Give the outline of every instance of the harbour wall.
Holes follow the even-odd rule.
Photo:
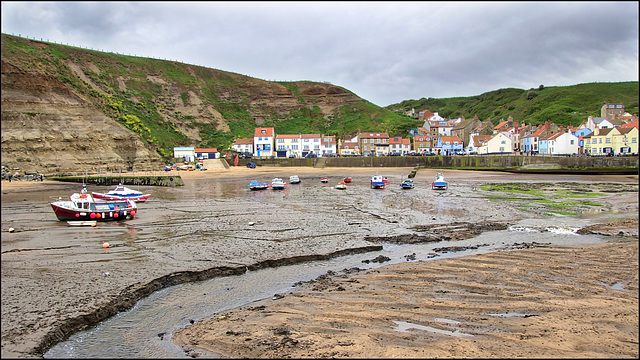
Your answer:
[[[264,158],[240,159],[237,166],[244,166],[249,162],[254,162],[259,166],[311,166],[319,168],[326,167],[413,167],[447,169],[520,172],[543,173],[567,173],[638,174],[639,156],[613,157],[587,157],[530,155],[474,155],[472,156],[400,156],[378,157],[334,157],[302,159],[292,158]]]

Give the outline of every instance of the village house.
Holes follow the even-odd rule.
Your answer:
[[[274,139],[274,129],[271,127],[259,127],[255,129],[253,141],[254,145],[253,156],[262,157],[272,157],[276,155],[273,149]]]
[[[511,134],[507,132],[502,132],[493,136],[485,142],[482,146],[478,148],[478,154],[486,154],[484,155],[493,154],[511,154],[513,149]]]
[[[605,117],[597,117],[589,116],[585,126],[593,132],[597,129],[612,128],[623,124],[622,123],[621,120],[612,119]]]
[[[638,155],[638,137],[639,133],[638,126],[638,118],[634,121],[619,127],[618,130],[620,133],[620,137],[615,140],[614,142],[619,150],[619,155],[628,155],[633,154]]]
[[[292,135],[284,134],[277,134],[276,137],[276,151],[277,157],[302,157],[301,146],[301,135],[299,134]]]
[[[470,141],[468,145],[466,147],[466,153],[469,154],[478,154],[480,148],[486,144],[486,142],[492,138],[492,135],[471,134]]]
[[[321,134],[301,134],[302,157],[320,156],[321,140]]]
[[[460,154],[464,150],[464,146],[461,139],[456,136],[443,136],[438,139],[438,143],[437,147],[439,151],[438,153],[446,156]]]
[[[410,139],[404,139],[401,137],[389,137],[389,154],[401,155],[405,155],[411,152],[411,146]]]
[[[482,126],[482,123],[476,115],[473,119],[467,120],[462,117],[462,121],[456,125],[451,129],[451,136],[456,136],[465,144],[469,144],[471,135],[478,127]]]
[[[413,138],[414,142],[413,143],[413,150],[421,154],[427,151],[432,152],[435,147],[432,137],[430,136],[425,128],[418,128],[416,134]]]
[[[185,162],[190,162],[194,161],[196,157],[195,148],[193,147],[174,147],[173,149],[174,151],[173,158],[178,159],[184,159]]]
[[[336,137],[334,136],[324,135],[324,133],[321,137],[321,141],[320,156],[333,156],[337,154],[337,146]]]
[[[217,148],[195,148],[194,150],[196,158],[202,160],[219,158],[219,154],[217,150]]]
[[[388,154],[389,142],[389,135],[386,133],[360,132],[358,134],[359,145],[361,152],[363,156],[384,156]]]
[[[565,133],[563,131],[548,135],[540,139],[539,144],[539,154],[556,155],[573,155],[579,153],[579,141],[578,137],[571,133],[569,128]]]
[[[606,118],[613,122],[620,117],[625,113],[625,108],[623,104],[609,104],[605,103],[601,108],[601,117]]]
[[[249,153],[253,154],[254,147],[253,144],[253,138],[237,138],[239,139],[235,139],[234,143],[233,143],[231,148],[235,151],[242,154],[247,153]]]
[[[347,139],[338,141],[338,148],[340,156],[359,156],[361,155],[359,147],[359,142],[357,136]]]

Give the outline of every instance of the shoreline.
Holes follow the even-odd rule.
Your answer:
[[[60,327],[70,329],[89,325],[112,311],[102,312],[107,303],[122,311],[133,294],[144,294],[154,287],[158,279],[175,278],[200,271],[206,271],[206,268],[177,260],[164,264],[165,271],[159,270],[156,262],[161,259],[154,255],[157,250],[163,250],[163,246],[156,246],[147,240],[141,242],[151,253],[142,266],[136,265],[140,274],[135,277],[120,275],[114,270],[107,283],[102,275],[100,263],[80,265],[69,263],[50,264],[51,256],[46,254],[60,252],[71,260],[75,258],[86,260],[107,258],[125,269],[131,266],[117,255],[120,251],[127,251],[134,243],[115,244],[115,248],[106,252],[102,249],[98,250],[86,246],[82,239],[76,240],[79,247],[72,247],[67,250],[59,250],[38,239],[49,237],[49,225],[37,226],[25,231],[16,225],[16,234],[8,236],[6,228],[13,223],[8,214],[3,211],[2,241],[3,247],[3,305],[3,328],[3,357],[36,357],[41,356],[37,350],[34,354],[33,349],[46,350],[50,343],[55,343],[68,332]],[[276,168],[254,169],[241,168],[230,171],[226,170],[195,172],[184,172],[185,187],[174,189],[156,189],[160,198],[164,192],[181,194],[212,179],[217,182],[228,183],[240,182],[240,186],[244,191],[246,183],[254,178],[268,180],[275,176],[281,177],[285,174],[298,174],[306,183],[327,176],[336,181],[344,176],[353,176],[361,186],[374,171],[369,168],[354,169],[350,168],[315,169],[311,168],[292,169]],[[45,321],[48,310],[38,310],[42,305],[38,304],[39,299],[30,299],[25,303],[19,304],[23,297],[20,292],[10,293],[12,288],[28,290],[33,286],[13,277],[25,272],[15,260],[25,257],[33,259],[24,263],[42,267],[53,273],[61,272],[73,276],[64,276],[56,279],[64,286],[60,289],[39,289],[47,296],[55,297],[56,291],[69,291],[66,286],[76,287],[74,281],[80,286],[78,295],[84,305],[82,309],[53,308],[58,315]],[[78,184],[52,181],[38,182],[14,182],[2,181],[3,209],[7,198],[9,203],[32,201],[39,202],[51,193],[61,191],[77,191]],[[467,188],[466,182],[501,182],[515,177],[505,174],[496,175],[492,172],[462,172],[433,169],[421,169],[414,180],[426,184],[436,172],[444,172],[456,187],[461,191]],[[282,253],[276,252],[275,256],[281,259],[294,258],[301,255],[305,256],[332,253],[333,244],[329,243],[314,250],[305,252],[294,246],[289,251],[286,243],[282,243]],[[23,321],[19,313],[4,311],[7,306],[21,308],[34,316],[29,322],[38,324],[36,331],[22,335],[13,335],[17,331],[23,331],[13,323]],[[407,176],[413,169],[406,168],[374,169],[399,184],[400,179]],[[223,259],[233,259],[234,255],[230,252],[215,259],[216,266],[207,268],[220,270],[233,268],[232,262]],[[185,250],[198,249],[196,253],[189,254],[181,250],[177,255],[186,259],[197,259],[203,256],[197,242]],[[357,248],[368,245],[364,240],[355,239],[340,245],[344,249]],[[152,225],[137,220],[123,224],[130,230],[138,228],[144,230]],[[241,266],[260,263],[272,257],[257,253]],[[627,183],[637,181],[637,177],[612,176],[609,181]],[[152,207],[145,205],[145,211],[150,219],[156,216],[175,216],[170,214],[163,215]],[[487,212],[478,214],[478,220],[503,212],[502,208],[498,207]],[[51,221],[53,234],[60,232],[64,234],[66,229]],[[24,245],[13,244],[14,239],[24,239]],[[564,182],[567,177],[557,176],[553,178]],[[42,205],[48,216],[50,210],[46,205]],[[5,321],[12,321],[11,326],[5,326]],[[155,198],[154,201],[173,201]],[[386,225],[394,227],[400,225],[391,223]],[[637,210],[637,197],[633,204]],[[602,177],[598,177],[599,181],[607,181]],[[32,249],[36,251],[24,251],[20,249]],[[324,196],[324,190],[317,193]],[[370,224],[382,225],[374,221]],[[520,178],[525,182],[528,177]],[[97,285],[102,290],[96,291]],[[42,217],[36,213],[35,218]],[[58,306],[66,304],[62,301]],[[52,250],[46,250],[48,245]],[[277,224],[274,231],[278,230]]]

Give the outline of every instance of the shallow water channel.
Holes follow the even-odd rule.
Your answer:
[[[89,329],[72,335],[67,341],[58,344],[45,353],[44,358],[189,358],[182,349],[173,344],[171,333],[188,325],[194,320],[210,317],[217,313],[263,299],[294,290],[296,282],[312,280],[329,271],[337,272],[355,267],[366,269],[407,261],[406,255],[415,254],[416,261],[436,261],[440,259],[512,249],[513,245],[534,242],[561,246],[589,244],[607,241],[606,237],[595,235],[577,235],[574,228],[559,224],[550,229],[542,220],[524,220],[504,231],[486,232],[474,238],[459,241],[404,245],[384,244],[381,251],[339,257],[334,259],[249,271],[242,275],[217,278],[199,282],[179,285],[161,290],[140,301],[130,310],[119,314]],[[435,248],[453,246],[478,248],[463,251],[442,253],[433,258]],[[363,260],[372,260],[381,254],[392,260],[382,263],[364,263]],[[574,218],[572,222],[581,222]]]

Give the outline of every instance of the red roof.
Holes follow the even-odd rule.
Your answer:
[[[260,127],[255,129],[254,137],[272,137],[273,135],[273,129],[272,127],[264,128]],[[264,130],[264,134],[263,132]]]

